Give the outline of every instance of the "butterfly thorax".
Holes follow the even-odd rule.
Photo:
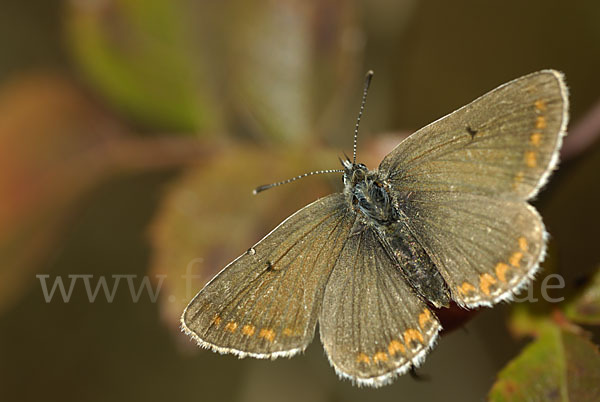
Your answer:
[[[384,185],[384,183],[376,172],[371,171],[363,164],[351,164],[350,169],[345,163],[346,171],[344,175],[345,192],[352,206],[367,224],[384,225],[394,222],[397,218],[391,197]]]
[[[374,231],[383,247],[391,258],[395,261],[404,277],[418,294],[437,307],[448,305],[450,299],[448,288],[439,271],[425,250],[412,233],[409,228],[406,215],[401,211],[401,205],[394,201],[390,187],[377,171],[371,171],[363,164],[354,164],[345,160],[344,190],[351,207],[356,213],[362,226]]]

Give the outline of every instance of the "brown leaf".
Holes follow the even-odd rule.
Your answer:
[[[119,172],[171,166],[197,159],[204,149],[194,141],[183,139],[175,141],[163,138],[141,139],[126,135],[126,129],[104,113],[70,82],[58,76],[40,74],[23,76],[0,88],[0,262],[0,312],[19,296],[27,284],[35,281],[34,270],[56,243],[65,224],[76,209],[76,201],[104,177]]]
[[[90,151],[106,140],[108,135],[118,134],[121,129],[91,106],[89,101],[67,82],[59,78],[39,75],[22,77],[1,89],[0,98],[0,258],[2,262],[0,270],[0,310],[17,297],[23,287],[33,276],[30,271],[53,243],[58,228],[69,213],[71,202],[94,182],[106,168],[103,160]]]

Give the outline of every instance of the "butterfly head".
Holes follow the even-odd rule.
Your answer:
[[[359,163],[353,163],[347,156],[345,160],[340,158],[340,160],[344,169],[343,182],[345,187],[352,186],[361,181],[365,178],[368,172],[366,165]]]

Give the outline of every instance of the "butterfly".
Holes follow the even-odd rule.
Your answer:
[[[392,150],[374,171],[356,161],[356,136],[372,74],[368,72],[354,139],[354,158],[342,160],[343,192],[326,196],[297,211],[246,252],[224,268],[191,301],[182,315],[182,329],[201,346],[218,352],[258,358],[288,357],[303,351],[313,339],[317,326],[327,356],[338,375],[360,386],[381,386],[420,364],[436,342],[442,327],[432,308],[447,307],[451,301],[468,310],[508,300],[532,280],[545,253],[546,233],[541,217],[527,201],[536,195],[555,167],[568,119],[568,94],[562,73],[546,69],[508,82],[463,107],[413,133]]]

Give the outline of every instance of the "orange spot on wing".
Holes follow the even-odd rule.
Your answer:
[[[400,354],[405,354],[405,347],[400,341],[396,340],[392,340],[388,346],[388,351],[391,356],[393,356],[398,352],[402,353]]]
[[[467,295],[470,293],[474,292],[476,290],[474,286],[468,282],[462,282],[464,283],[460,286],[458,288],[459,293],[466,296]]]
[[[519,237],[518,240],[519,248],[524,252],[526,252],[528,249],[528,243],[526,238],[524,237]]]
[[[538,132],[535,132],[531,134],[529,140],[530,138],[530,143],[535,146],[539,146],[541,142],[542,134]]]
[[[535,152],[533,151],[528,151],[526,152],[525,153],[525,161],[528,167],[532,168],[537,166],[537,157]]]
[[[289,328],[285,328],[283,331],[283,335],[287,336],[291,336],[293,333],[293,331]]]
[[[480,275],[480,284],[479,286],[481,290],[485,295],[489,296],[490,294],[490,287],[496,283],[496,281],[493,276],[487,273],[483,273],[485,274]]]
[[[235,322],[231,321],[232,322],[227,323],[225,327],[225,330],[227,330],[233,333],[235,332],[238,326],[239,325]]]
[[[519,267],[521,259],[522,259],[523,255],[523,253],[521,252],[514,252],[511,256],[509,260],[510,265],[514,266],[515,267]]]
[[[547,124],[544,116],[537,116],[536,121],[536,128],[538,129],[542,129],[546,128]]]
[[[519,185],[523,182],[524,177],[524,173],[523,172],[519,172],[515,175],[514,179],[513,186],[515,190],[518,189]]]
[[[251,336],[255,333],[255,326],[251,325],[244,325],[242,329],[242,332],[244,335]]]
[[[412,328],[408,328],[404,333],[404,340],[406,345],[410,345],[410,341],[417,340],[421,343],[425,342],[424,341],[424,339],[422,335],[418,330]]]
[[[506,283],[506,273],[507,271],[510,267],[506,264],[502,262],[500,262],[496,265],[495,269],[496,275],[500,281]]]
[[[423,330],[425,329],[425,325],[431,320],[431,314],[429,310],[427,309],[426,309],[418,316],[419,325]]]
[[[272,342],[274,341],[275,333],[272,329],[270,329],[262,328],[259,333],[259,337],[265,338],[266,339],[270,342]]]
[[[356,359],[357,363],[361,363],[370,364],[370,357],[363,353],[360,353],[358,354]]]
[[[374,354],[373,359],[373,363],[374,361],[376,363],[380,361],[384,362],[388,360],[388,357],[386,353],[384,352],[378,352]]]
[[[542,112],[546,110],[546,103],[542,100],[537,100],[534,104],[536,109],[539,111],[543,111]]]
[[[222,321],[221,317],[219,315],[215,315],[214,319],[213,320],[214,325],[219,326]]]

